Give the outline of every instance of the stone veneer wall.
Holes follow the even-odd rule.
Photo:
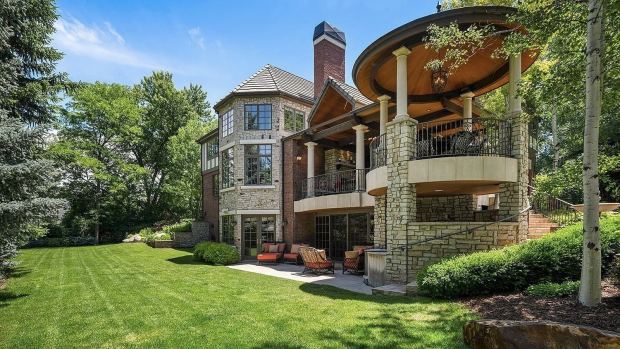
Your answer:
[[[251,97],[241,96],[233,98],[217,111],[220,116],[233,108],[233,133],[223,138],[220,119],[219,144],[220,150],[230,144],[234,144],[234,189],[220,189],[220,216],[231,214],[235,215],[235,245],[241,248],[242,241],[242,214],[237,214],[237,210],[250,210],[258,215],[260,211],[265,211],[264,215],[271,215],[270,211],[276,212],[276,240],[283,240],[282,223],[282,152],[281,139],[293,133],[284,130],[284,107],[286,106],[304,111],[308,115],[310,106],[279,96],[269,96]],[[241,188],[244,184],[244,144],[239,144],[243,140],[265,140],[272,139],[276,142],[272,146],[272,188],[253,188],[247,187]],[[272,104],[272,130],[244,130],[244,104]],[[220,160],[220,183],[222,180],[221,171],[222,165]],[[220,222],[220,237],[221,235],[221,220]]]
[[[519,229],[519,222],[498,222],[477,229],[469,233],[461,233],[443,239],[431,241],[418,245],[411,246],[407,254],[409,271],[408,282],[415,281],[415,274],[424,267],[446,257],[478,251],[484,251],[513,244],[522,240],[527,233]],[[457,232],[466,229],[480,226],[480,222],[411,222],[408,228],[408,239],[410,244],[414,242]]]
[[[386,210],[385,212],[386,204],[386,195],[382,195],[378,196],[375,196],[374,217],[374,243],[375,247],[386,248]]]
[[[499,201],[499,216],[503,218],[519,214],[519,212],[528,207],[528,190],[529,178],[528,174],[530,165],[528,147],[529,144],[528,127],[527,123],[517,117],[513,117],[511,124],[512,154],[518,161],[518,171],[517,182],[500,184]],[[520,229],[527,230],[527,212],[526,212],[517,217],[512,220],[520,223]]]
[[[474,212],[476,209],[476,201],[474,195],[457,195],[455,196],[418,198],[416,202],[416,221],[426,222],[449,221],[469,222],[474,221]]]
[[[387,282],[403,282],[406,278],[407,273],[406,256],[406,251],[399,248],[407,243],[407,225],[416,215],[416,187],[408,182],[408,163],[415,155],[416,147],[413,146],[415,142],[417,121],[410,118],[397,118],[387,124],[387,197],[386,201],[387,211],[387,248],[385,278]]]

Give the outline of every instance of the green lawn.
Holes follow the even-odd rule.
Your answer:
[[[136,347],[169,348],[462,348],[461,326],[474,315],[456,303],[388,297],[366,296],[327,286],[314,285],[195,263],[190,253],[172,249],[152,249],[142,244],[122,244],[88,247],[29,249],[21,252],[19,269],[0,295],[0,348],[115,348]]]

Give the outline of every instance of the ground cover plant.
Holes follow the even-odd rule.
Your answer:
[[[324,285],[307,284],[196,262],[190,252],[173,249],[153,249],[143,244],[117,244],[96,246],[26,249],[20,255],[18,272],[0,294],[0,348],[299,348],[465,348],[461,337],[463,323],[475,316],[463,306],[454,302],[362,295]]]
[[[577,294],[579,289],[580,283],[579,281],[568,281],[560,283],[546,282],[533,285],[530,286],[526,289],[525,293],[529,295],[546,298],[563,297],[573,296]]]
[[[561,229],[540,239],[528,241],[522,244],[511,246],[501,249],[458,256],[441,261],[428,267],[418,274],[418,285],[420,293],[434,297],[447,298],[503,293],[523,290],[533,284],[544,282],[561,282],[579,279],[581,269],[582,229],[582,224],[578,223]],[[620,253],[620,215],[610,215],[601,219],[602,265],[604,275],[610,270],[616,254]]]

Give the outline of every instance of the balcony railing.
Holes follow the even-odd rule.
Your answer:
[[[387,161],[386,134],[382,134],[371,141],[369,146],[370,150],[370,170],[386,165]]]
[[[446,122],[431,122],[421,123],[417,125],[416,159],[459,156],[501,156],[508,157],[512,156],[512,129],[510,121],[477,118],[470,121],[458,120]]]
[[[300,190],[297,192],[296,199],[297,200],[313,197],[355,192],[358,191],[363,192],[366,188],[366,169],[360,170],[355,169],[353,170],[349,170],[330,173],[320,175],[310,178],[303,179],[301,185]]]

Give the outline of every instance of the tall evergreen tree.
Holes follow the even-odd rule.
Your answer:
[[[17,247],[38,231],[40,224],[57,215],[65,201],[49,197],[50,186],[54,183],[55,172],[51,162],[41,157],[49,137],[48,128],[54,116],[54,106],[59,90],[63,87],[65,75],[55,73],[55,65],[62,55],[50,46],[53,24],[57,17],[55,5],[49,0],[0,0],[0,278],[11,266],[10,259],[15,255]]]

